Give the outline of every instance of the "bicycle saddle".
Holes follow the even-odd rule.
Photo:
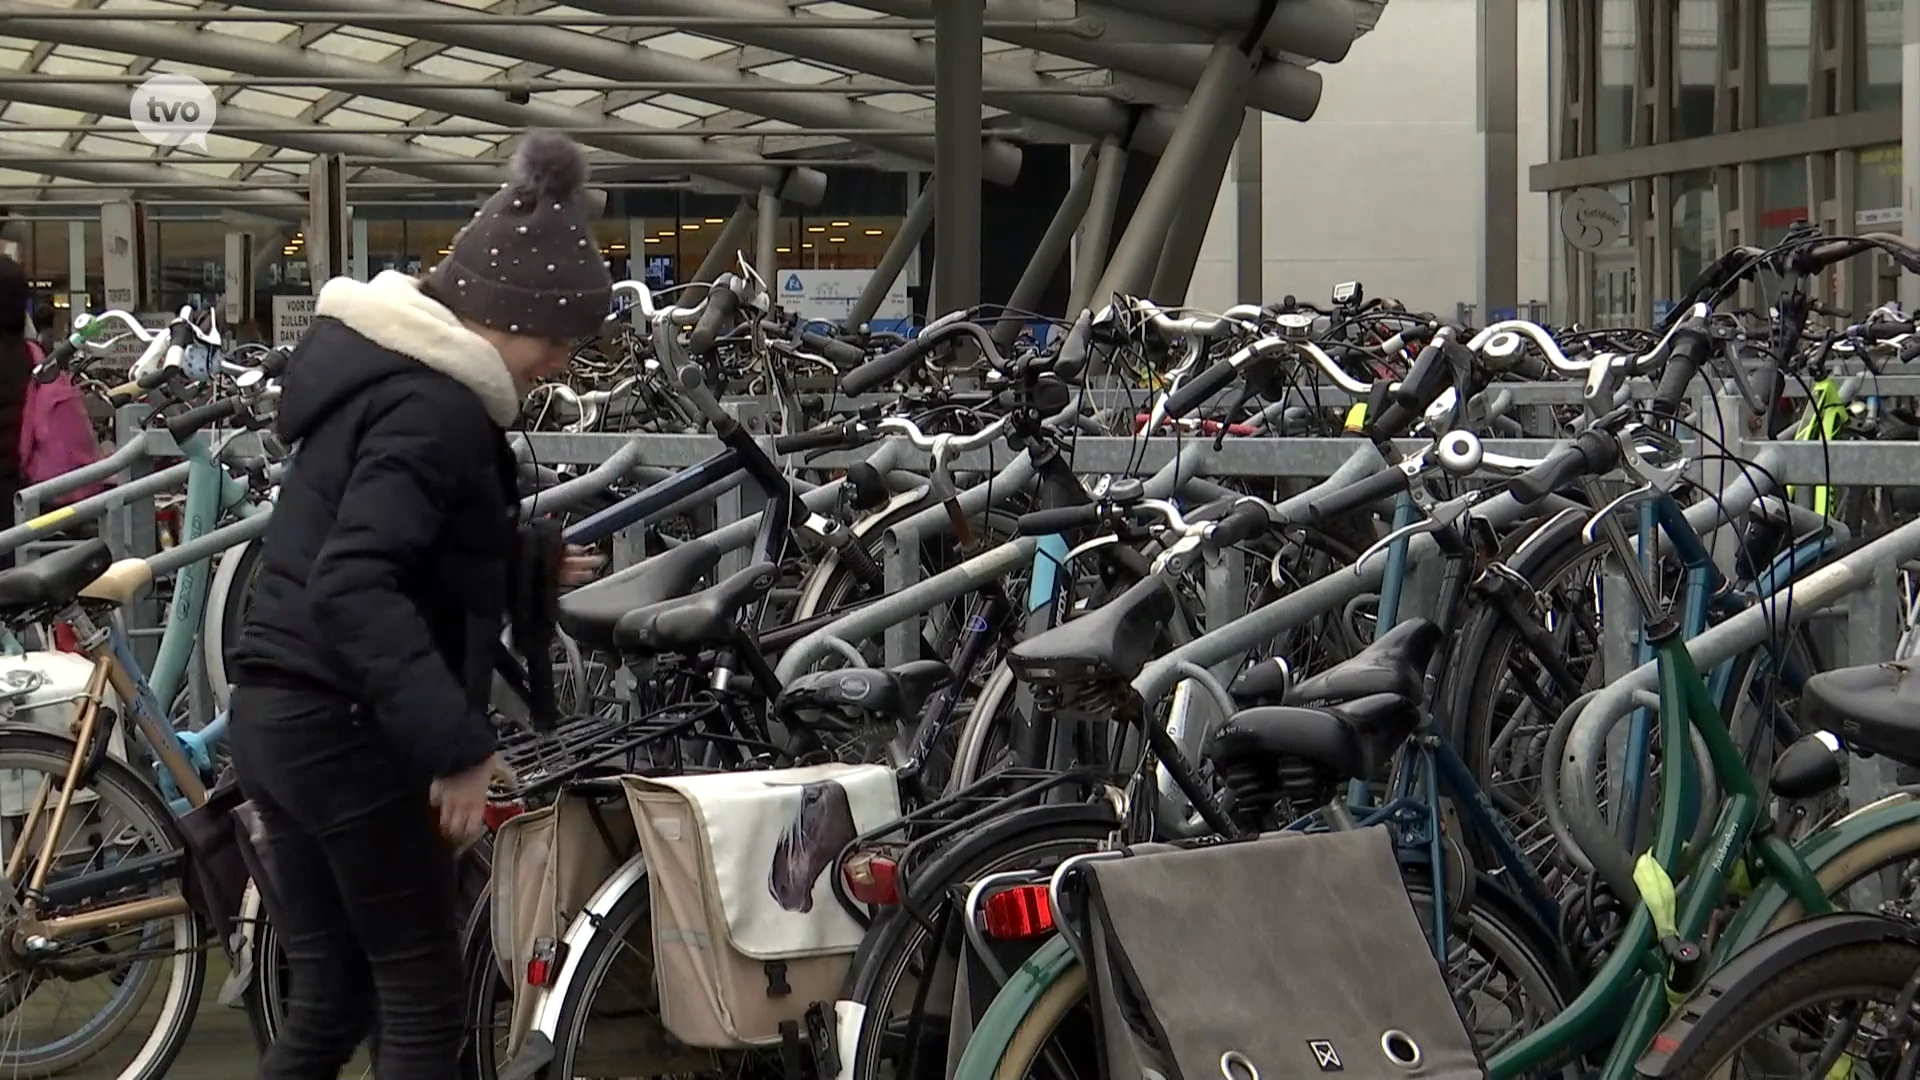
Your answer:
[[[1387,693],[1416,703],[1422,699],[1425,670],[1445,637],[1437,624],[1419,617],[1402,621],[1352,657],[1319,674],[1299,681],[1286,696],[1286,703],[1346,702]],[[1230,692],[1239,697],[1239,680]]]
[[[935,660],[916,660],[887,669],[847,668],[809,673],[786,685],[774,704],[777,715],[797,727],[844,731],[880,719],[905,723],[917,718],[931,694],[953,683],[953,673],[945,663]]]
[[[1421,713],[1414,701],[1394,694],[1374,694],[1334,707],[1269,706],[1243,710],[1232,716],[1212,737],[1205,754],[1219,772],[1272,763],[1287,757],[1303,758],[1322,766],[1342,778],[1371,778],[1417,727]]]
[[[109,568],[113,560],[105,539],[95,538],[44,555],[25,565],[0,571],[0,613],[15,614],[30,610],[64,605],[76,600],[84,589]]]
[[[1013,646],[1006,661],[1015,675],[1026,680],[1056,680],[1101,677],[1131,680],[1156,653],[1161,629],[1176,616],[1175,600],[1167,585],[1158,578],[1148,577],[1105,604]]]
[[[612,637],[615,646],[625,651],[647,653],[689,653],[729,645],[735,640],[735,625],[740,613],[769,594],[778,579],[778,569],[773,563],[760,563],[733,575],[704,590],[679,598],[666,600],[628,612],[616,622]]]
[[[1832,732],[1852,747],[1884,755],[1903,764],[1920,764],[1920,669],[1913,660],[1840,668],[1810,677],[1801,692],[1802,723]]]
[[[578,642],[597,648],[613,648],[614,628],[628,612],[687,595],[717,565],[722,553],[715,544],[696,539],[637,563],[603,579],[562,595],[558,602],[558,625]]]

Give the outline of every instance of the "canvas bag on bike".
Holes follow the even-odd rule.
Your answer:
[[[1336,1072],[1342,1080],[1480,1080],[1485,1071],[1410,901],[1384,827],[1323,834],[1286,834],[1195,848],[1139,847],[1128,857],[1089,863],[1083,875],[1087,919],[1085,943],[1105,1076],[1162,1076],[1170,1080],[1294,1080]]]
[[[894,773],[884,766],[835,764],[792,769],[652,779],[627,777],[627,793],[647,861],[661,1017],[669,1031],[689,1046],[728,1049],[778,1044],[783,1023],[796,1033],[810,1002],[833,999],[865,930],[837,900],[832,882],[841,852],[855,837],[900,817]]]
[[[558,940],[598,887],[637,850],[633,821],[620,801],[564,793],[550,806],[520,814],[503,823],[495,836],[492,862],[491,929],[496,959],[514,997],[514,1012],[509,1032],[508,1055],[516,1053],[534,1018],[536,996],[526,982],[526,969],[539,939]]]

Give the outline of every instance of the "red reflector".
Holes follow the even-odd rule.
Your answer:
[[[73,653],[81,653],[78,637],[69,623],[59,622],[53,626],[54,648],[58,651]]]
[[[526,980],[529,986],[548,988],[552,986],[563,965],[567,949],[550,938],[540,938],[534,944],[533,951],[526,968]]]
[[[1034,884],[1013,887],[987,898],[984,904],[984,927],[987,937],[998,940],[1021,940],[1041,936],[1052,932],[1055,925],[1051,910],[1047,886]]]
[[[897,888],[897,863],[892,859],[874,852],[862,852],[850,857],[844,865],[843,876],[849,895],[858,902],[872,906],[888,906],[900,903]]]
[[[526,808],[523,802],[514,801],[510,802],[490,802],[483,808],[483,821],[489,832],[496,832],[508,821],[524,813]]]

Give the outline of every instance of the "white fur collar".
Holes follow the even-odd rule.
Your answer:
[[[315,315],[335,318],[374,343],[409,357],[466,385],[480,397],[493,421],[505,429],[518,416],[522,401],[502,358],[490,342],[467,328],[443,305],[421,293],[414,278],[392,270],[380,273],[369,283],[341,276],[326,283],[316,300]]]

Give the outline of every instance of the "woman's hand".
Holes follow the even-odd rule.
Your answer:
[[[458,846],[478,838],[485,830],[484,811],[488,801],[489,788],[494,782],[511,783],[514,779],[514,772],[497,753],[482,762],[461,772],[434,780],[430,787],[430,801],[437,811],[440,831],[443,837]]]
[[[562,587],[575,587],[589,583],[595,579],[606,561],[605,557],[584,546],[569,544],[560,564],[559,583]]]

